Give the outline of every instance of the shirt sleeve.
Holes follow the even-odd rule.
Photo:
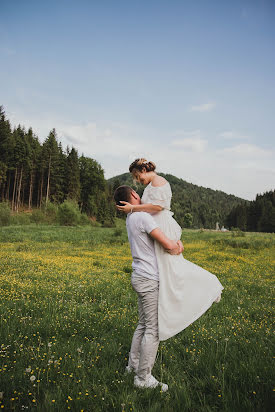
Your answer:
[[[158,228],[158,225],[150,214],[145,212],[136,212],[138,213],[142,213],[141,226],[141,230],[142,232],[151,233],[154,229]]]

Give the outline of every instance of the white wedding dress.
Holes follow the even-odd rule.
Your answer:
[[[216,276],[207,271],[201,267],[185,259],[182,254],[178,255],[171,255],[164,250],[156,241],[155,248],[159,270],[160,281],[159,288],[158,320],[159,324],[159,339],[162,341],[171,337],[183,330],[201,316],[212,304],[215,300],[218,301],[222,291],[224,288]],[[143,204],[148,203],[161,206],[165,209],[152,215],[159,227],[169,239],[179,240],[182,232],[181,228],[172,216],[173,214],[170,210],[170,206],[172,194],[169,182],[164,185],[159,187],[154,187],[150,182],[145,189],[141,200]]]

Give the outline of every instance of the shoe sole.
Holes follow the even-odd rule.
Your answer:
[[[160,383],[154,386],[143,386],[134,384],[135,387],[141,389],[154,389],[158,387],[160,387],[162,392],[164,392],[168,391],[168,384],[166,389],[166,387],[163,388],[162,385],[164,385]]]

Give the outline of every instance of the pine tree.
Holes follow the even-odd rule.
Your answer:
[[[104,178],[104,174],[103,170],[99,164],[94,160],[89,158],[82,155],[79,159],[80,179],[81,187],[80,200],[81,206],[81,210],[86,213],[90,216],[99,216],[99,218],[102,218],[102,212],[98,210],[101,209],[103,202],[102,198],[105,194],[106,182]]]
[[[26,199],[28,204],[29,211],[32,207],[34,192],[35,194],[34,190],[36,182],[37,174],[39,167],[39,162],[38,164],[41,148],[40,144],[38,140],[38,137],[34,135],[32,129],[30,128],[26,136],[30,149],[29,165],[28,192],[28,199]]]
[[[80,198],[80,174],[79,163],[78,154],[76,150],[75,150],[73,146],[71,150],[68,154],[67,157],[67,163],[66,167],[67,173],[66,183],[67,187],[67,197],[70,199],[75,200],[78,202]]]
[[[15,171],[13,182],[12,210],[18,212],[20,207],[24,202],[24,191],[27,179],[28,170],[29,166],[30,154],[30,147],[26,138],[25,129],[19,125],[13,132],[14,139],[13,164],[13,168]]]
[[[184,216],[184,227],[189,228],[192,226],[193,218],[192,214],[188,213],[187,212]]]
[[[54,128],[49,134],[43,145],[43,154],[45,157],[45,161],[44,165],[46,190],[45,202],[47,206],[48,201],[52,199],[56,200],[59,196],[59,170],[60,152],[57,140],[57,136]]]
[[[11,137],[11,129],[9,121],[5,117],[5,113],[3,107],[4,106],[0,106],[0,198],[2,201],[5,200],[5,192],[7,192],[6,186],[10,184],[10,180],[8,180],[8,176],[9,154],[9,150],[8,150]]]
[[[56,166],[56,174],[55,193],[53,197],[52,195],[52,200],[55,202],[59,203],[63,202],[66,198],[66,193],[67,171],[67,159],[66,155],[63,150],[61,142],[59,142],[58,147],[59,154],[58,158],[58,162]]]

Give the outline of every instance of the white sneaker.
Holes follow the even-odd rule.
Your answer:
[[[142,381],[137,377],[139,376],[135,376],[134,380],[134,384],[136,387],[143,388],[155,388],[158,386],[160,386],[162,391],[165,392],[168,390],[168,385],[158,381],[158,380],[151,375],[150,376],[146,381]]]

